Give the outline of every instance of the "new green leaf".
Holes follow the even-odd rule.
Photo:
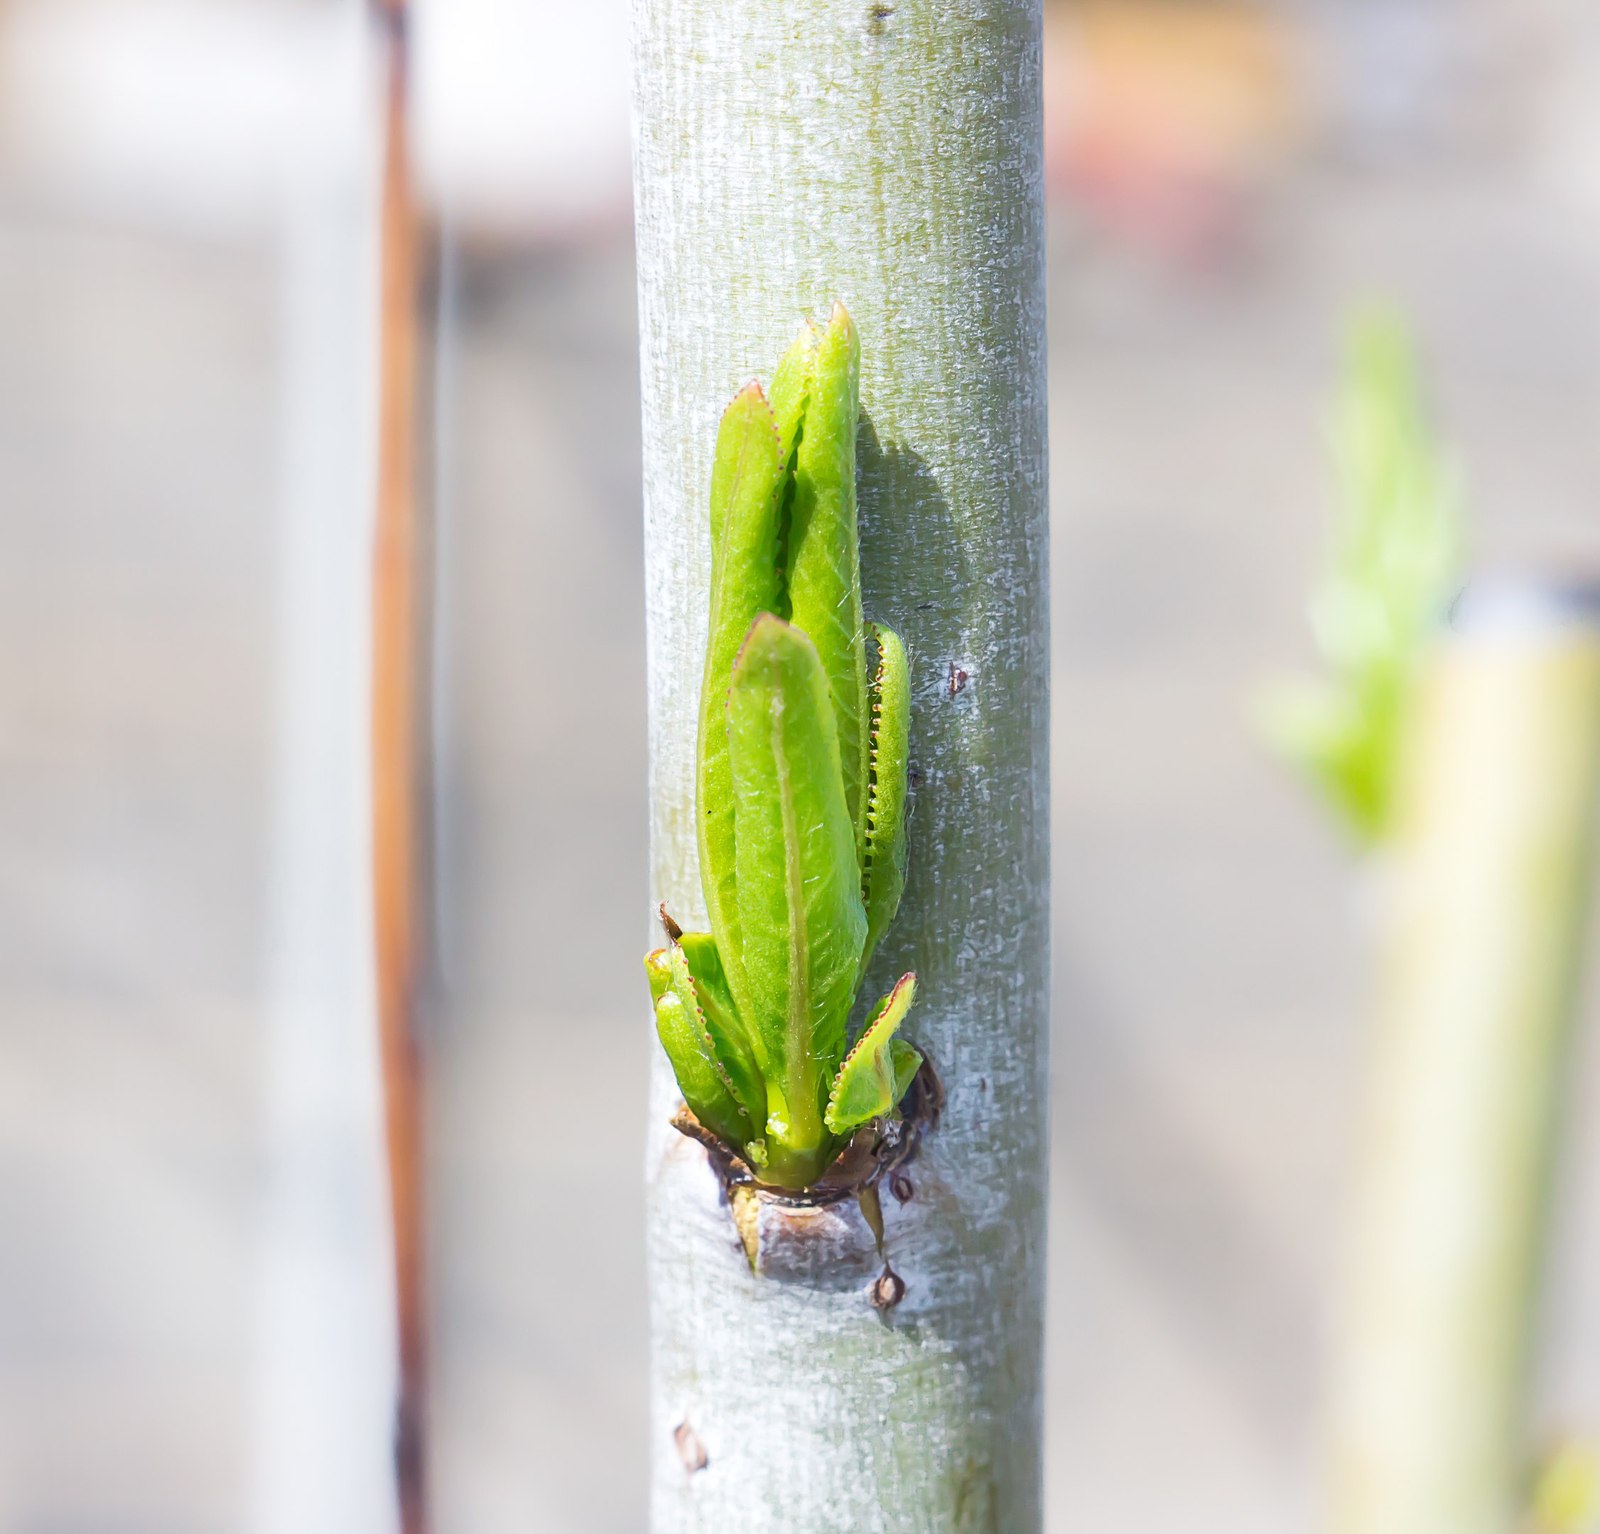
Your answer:
[[[873,623],[870,627],[878,652],[878,662],[870,692],[869,759],[863,855],[863,897],[868,923],[866,954],[870,955],[897,912],[905,884],[906,864],[906,824],[910,698],[909,663],[903,643],[892,630]]]
[[[837,736],[846,802],[860,841],[864,834],[863,789],[867,774],[867,679],[859,568],[856,487],[856,442],[859,420],[859,343],[855,326],[842,305],[836,305],[829,323],[817,339],[812,357],[806,407],[797,445],[787,539],[789,618],[812,639],[826,675]]]
[[[766,1117],[766,1086],[754,1046],[735,1007],[714,941],[707,933],[686,933],[669,947],[669,956],[674,988],[685,1004],[695,1006],[722,1077],[757,1134]]]
[[[723,705],[731,669],[748,629],[759,614],[777,609],[783,588],[778,567],[778,512],[785,484],[777,424],[759,384],[751,383],[734,398],[721,420],[713,468],[710,518],[712,543],[711,603],[699,725],[698,754],[698,832],[702,883],[713,932],[718,935],[733,995],[742,994],[741,947],[735,892],[732,791]]]
[[[668,922],[669,946],[648,960],[658,1028],[687,1103],[702,1125],[774,1185],[804,1189],[825,1173],[860,1124],[893,1113],[921,1061],[915,1050],[892,1036],[914,993],[908,979],[880,1007],[852,1051],[849,1024],[866,959],[894,918],[905,883],[910,677],[906,650],[894,632],[864,622],[858,554],[855,445],[859,419],[860,344],[850,315],[836,305],[826,326],[805,325],[777,367],[769,399],[752,383],[727,408],[719,428],[711,482],[711,599],[699,721],[697,811],[701,879],[711,932],[686,935]],[[869,627],[877,659],[869,685],[867,663]]]
[[[775,370],[769,396],[778,432],[781,459],[790,477],[785,489],[792,492],[793,458],[810,393],[818,336],[816,328],[808,319]]]
[[[915,976],[907,973],[873,1009],[856,1044],[843,1061],[830,1092],[825,1118],[828,1129],[842,1135],[893,1110],[920,1066],[922,1058],[913,1047],[893,1037],[909,1011],[915,995]]]
[[[711,1038],[692,996],[676,983],[669,950],[659,950],[645,959],[654,1003],[657,1032],[688,1106],[704,1126],[734,1146],[741,1146],[755,1136],[756,1128],[736,1097],[728,1073],[717,1058]]]
[[[733,672],[728,701],[728,735],[734,794],[738,903],[753,1027],[770,1063],[769,1131],[799,1149],[820,1145],[825,1067],[841,1053],[866,934],[852,821],[844,797],[837,738],[823,668],[811,640],[794,626],[768,614],[754,623]]]

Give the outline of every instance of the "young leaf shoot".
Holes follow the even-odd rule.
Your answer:
[[[1309,617],[1326,674],[1281,688],[1268,699],[1263,725],[1276,747],[1299,766],[1362,846],[1377,844],[1387,829],[1407,704],[1419,657],[1459,580],[1461,483],[1453,459],[1434,439],[1421,397],[1413,348],[1402,321],[1378,311],[1359,317],[1351,328],[1344,381],[1334,415],[1332,437],[1341,498],[1330,567],[1313,595]]]
[[[684,934],[668,923],[669,944],[646,959],[660,1037],[688,1107],[699,1122],[770,1186],[801,1190],[818,1181],[861,1127],[894,1115],[922,1061],[916,1049],[895,1035],[915,995],[915,976],[904,975],[851,1041],[850,1021],[867,960],[896,913],[904,885],[910,693],[907,651],[893,631],[863,619],[858,544],[855,453],[859,414],[859,340],[845,307],[836,304],[826,326],[807,325],[775,371],[770,398],[753,382],[733,398],[719,428],[711,484],[711,602],[698,734],[697,810],[701,882],[712,931]]]

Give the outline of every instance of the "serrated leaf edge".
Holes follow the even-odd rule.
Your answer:
[[[846,1072],[865,1048],[885,1034],[892,1035],[904,1020],[915,1001],[916,976],[914,972],[906,972],[876,1006],[861,1034],[843,1058],[831,1084],[824,1116],[830,1130],[836,1134],[848,1132],[834,1128],[831,1121],[837,1104],[840,1087]],[[910,991],[903,1006],[897,1008],[897,1000],[903,991]]]
[[[867,619],[866,627],[877,649],[877,662],[869,689],[869,710],[868,729],[869,739],[868,780],[865,792],[864,834],[861,879],[863,900],[867,899],[874,860],[881,803],[881,791],[879,779],[881,730],[883,706],[883,685],[886,669],[885,653],[881,638],[884,626]]]
[[[671,963],[675,991],[681,1003],[685,1001],[692,1007],[692,1016],[698,1040],[703,1044],[705,1057],[732,1100],[739,1108],[755,1133],[759,1127],[750,1106],[744,1102],[716,1048],[706,1021],[698,988],[680,943],[674,939],[671,945]]]

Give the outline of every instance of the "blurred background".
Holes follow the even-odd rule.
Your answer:
[[[0,1528],[20,1534],[172,1534],[297,1527],[284,1466],[309,1465],[345,1498],[342,1529],[379,1528],[388,1315],[360,888],[363,585],[369,528],[377,70],[371,20],[354,0],[0,0]],[[1443,426],[1464,460],[1478,563],[1600,566],[1600,12],[1579,0],[1051,0],[1047,8],[1055,651],[1055,1043],[1048,1495],[1052,1530],[1309,1530],[1327,1308],[1351,1147],[1372,923],[1354,860],[1249,725],[1259,685],[1309,658],[1303,603],[1335,499],[1324,434],[1345,316],[1364,297],[1393,297],[1414,320]],[[422,0],[415,12],[414,151],[442,251],[428,283],[434,354],[437,973],[426,1006],[437,1527],[467,1533],[629,1534],[644,1527],[645,1385],[641,1119],[652,1038],[638,964],[647,903],[642,585],[624,0]],[[1538,1408],[1546,1428],[1600,1425],[1599,1063],[1584,1065]],[[340,1436],[369,1404],[372,1435]]]

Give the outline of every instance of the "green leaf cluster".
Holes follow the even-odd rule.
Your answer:
[[[1333,447],[1341,494],[1330,565],[1313,595],[1310,612],[1313,635],[1325,669],[1323,676],[1281,688],[1268,698],[1263,724],[1273,743],[1301,769],[1359,842],[1371,845],[1385,835],[1409,697],[1419,656],[1453,593],[1461,562],[1461,489],[1454,461],[1435,441],[1422,400],[1413,346],[1401,320],[1376,310],[1362,315],[1351,325],[1344,378],[1333,421]]]
[[[697,802],[700,872],[711,932],[681,933],[668,924],[669,945],[646,958],[657,1028],[686,1102],[698,1120],[774,1187],[805,1188],[818,1180],[859,1127],[894,1112],[922,1061],[914,1048],[895,1036],[914,999],[915,977],[908,974],[876,1005],[851,1043],[849,1026],[865,964],[895,915],[904,885],[910,691],[906,650],[894,632],[863,620],[857,530],[856,443],[859,412],[859,341],[849,314],[837,304],[826,326],[807,325],[773,375],[770,397],[754,382],[733,398],[720,423],[711,483],[711,602],[698,737]]]

